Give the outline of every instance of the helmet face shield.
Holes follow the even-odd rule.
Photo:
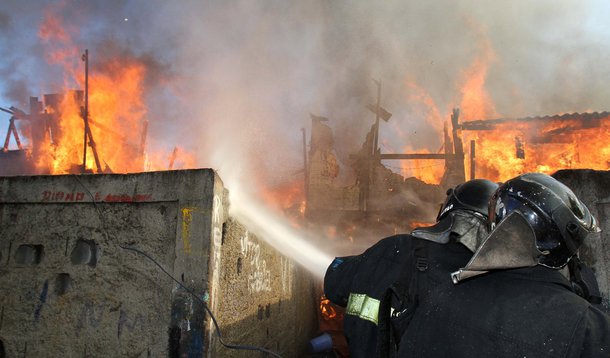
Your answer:
[[[545,255],[538,250],[535,244],[536,239],[534,231],[526,218],[519,211],[515,211],[508,214],[480,246],[466,266],[458,271],[452,273],[452,279],[454,283],[458,283],[459,281],[485,273],[491,270],[500,269],[507,269],[536,266]]]
[[[538,264],[552,268],[562,268],[577,253],[578,249],[589,233],[598,230],[595,220],[587,208],[574,194],[570,189],[550,176],[538,173],[531,173],[519,176],[506,182],[499,188],[491,199],[489,216],[492,229],[514,212],[520,213],[533,230],[537,249],[544,254]]]

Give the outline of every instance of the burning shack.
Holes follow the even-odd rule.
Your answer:
[[[98,173],[123,172],[139,172],[144,170],[147,123],[144,119],[137,124],[135,130],[124,128],[125,123],[115,117],[109,118],[104,117],[87,119],[87,129],[83,130],[85,100],[83,91],[76,90],[58,94],[45,94],[40,101],[37,97],[30,97],[29,113],[16,107],[2,108],[4,112],[10,114],[9,125],[0,158],[1,162],[0,174],[5,175],[49,174],[94,172]],[[25,135],[25,144],[17,129],[16,122],[18,121]],[[10,143],[14,139],[17,149],[10,149]]]
[[[473,120],[455,124],[455,127],[463,133],[465,141],[470,143],[470,159],[467,163],[467,170],[474,176],[489,178],[493,180],[504,180],[525,172],[543,172],[549,174],[561,169],[576,169],[585,168],[601,170],[608,170],[610,166],[610,112],[593,112],[591,113],[572,113],[557,115],[517,118],[504,118],[481,120]]]

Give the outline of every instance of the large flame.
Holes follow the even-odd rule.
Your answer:
[[[610,118],[590,120],[587,115],[575,115],[568,119],[558,116],[552,120],[542,118],[538,120],[508,120],[492,126],[486,130],[468,130],[460,131],[465,153],[465,172],[470,174],[470,141],[475,140],[475,176],[496,181],[503,181],[527,172],[541,172],[549,174],[561,169],[572,169],[587,168],[599,170],[606,170],[610,168],[610,162],[607,158],[610,153]],[[485,86],[490,64],[497,58],[487,38],[481,33],[479,44],[479,53],[462,73],[462,84],[459,91],[460,122],[499,118],[501,116]],[[445,113],[446,121],[449,117],[449,108],[445,111],[440,110],[430,96],[416,84],[409,80],[408,85],[411,92],[408,98],[409,105],[427,108],[423,115],[431,126],[438,130],[439,137],[443,135],[439,128],[441,113]],[[436,165],[439,161],[429,160],[414,160],[401,167],[403,176],[412,175],[428,183],[435,184],[440,182],[444,173],[444,167]],[[413,152],[412,147],[406,146],[404,152]],[[433,148],[418,151],[424,153],[432,152]]]
[[[465,138],[476,140],[476,162],[475,166],[477,176],[499,181],[503,181],[520,174],[527,172],[541,172],[549,174],[561,169],[574,169],[585,168],[599,170],[608,170],[610,166],[609,158],[610,152],[610,116],[592,121],[582,115],[583,119],[564,119],[558,117],[550,121],[512,121],[496,126],[493,130],[465,132]]]
[[[146,118],[147,112],[144,83],[147,73],[147,67],[143,60],[125,54],[94,61],[95,66],[90,66],[89,77],[88,121],[92,139],[87,138],[86,169],[95,172],[139,172],[145,170],[173,169],[195,167],[194,157],[177,146],[171,155],[156,152],[146,153],[146,140],[148,124]],[[55,174],[68,173],[82,170],[84,154],[85,128],[83,91],[85,87],[84,65],[72,40],[70,28],[61,22],[59,14],[62,4],[56,7],[49,7],[37,33],[45,47],[46,59],[50,64],[60,65],[65,76],[65,91],[60,95],[61,101],[53,106],[46,105],[45,111],[51,115],[54,123],[52,132],[47,133],[45,140],[36,144],[34,160],[40,172]],[[69,90],[70,86],[77,86],[81,92]]]

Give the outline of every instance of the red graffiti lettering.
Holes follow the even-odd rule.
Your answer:
[[[49,201],[56,202],[65,201],[63,202],[83,201],[85,197],[85,193],[81,192],[68,192],[68,193],[61,191],[54,192],[50,191],[44,191],[42,194],[42,199],[41,201],[45,202]]]
[[[131,196],[127,194],[108,194],[104,199],[105,202],[140,202],[149,200],[153,197],[152,196],[151,194],[136,194],[132,196]]]
[[[64,199],[65,193],[62,191],[53,192],[51,191],[44,191],[42,194],[42,201],[59,201]]]
[[[153,198],[151,194],[136,194],[132,195],[124,194],[107,194],[104,198],[100,192],[96,192],[92,199],[96,202],[104,201],[105,202],[138,202],[149,201]],[[45,202],[51,201],[76,202],[85,200],[85,193],[81,192],[67,192],[59,191],[55,192],[51,191],[42,191],[42,201]]]

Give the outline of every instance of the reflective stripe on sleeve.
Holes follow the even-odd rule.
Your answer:
[[[360,294],[350,293],[346,310],[346,314],[353,315],[369,321],[377,325],[378,323],[378,315],[379,311],[380,301],[374,298],[368,296],[364,294]]]

